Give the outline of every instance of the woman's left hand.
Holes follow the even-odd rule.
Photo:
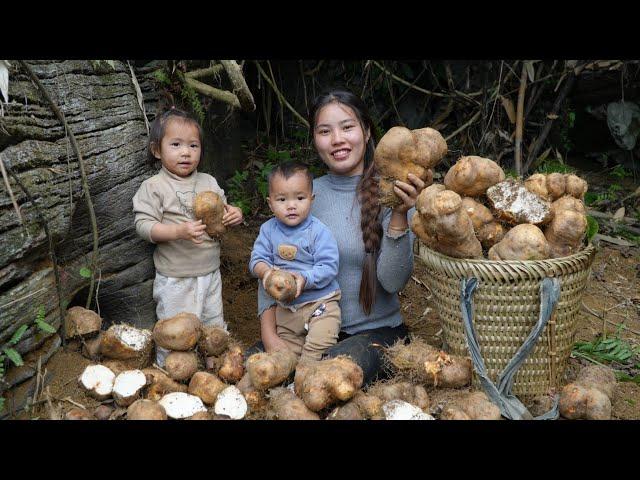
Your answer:
[[[238,207],[231,205],[225,204],[224,206],[225,212],[222,218],[222,222],[225,227],[234,226],[238,225],[243,222],[243,217],[242,210]]]
[[[415,175],[410,173],[408,175],[409,184],[398,180],[395,182],[394,191],[398,197],[404,202],[393,209],[397,213],[405,214],[410,209],[415,206],[416,200],[419,194],[425,187],[425,182]]]

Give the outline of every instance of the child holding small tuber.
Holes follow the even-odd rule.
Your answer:
[[[143,182],[133,198],[136,231],[144,239],[156,245],[153,257],[156,273],[153,288],[153,297],[157,304],[156,313],[158,319],[168,318],[183,312],[194,313],[206,325],[214,325],[226,328],[222,309],[220,265],[220,242],[206,233],[207,225],[193,217],[193,203],[197,193],[211,191],[219,195],[224,203],[223,226],[234,226],[240,224],[243,218],[241,209],[227,204],[224,193],[213,176],[196,171],[203,155],[202,129],[196,120],[186,112],[173,108],[156,117],[151,126],[148,149],[148,159],[153,162],[160,161],[161,169],[157,174]],[[162,367],[168,351],[158,346],[157,363]]]
[[[334,237],[325,225],[309,213],[314,198],[312,176],[304,165],[294,162],[287,162],[276,167],[269,176],[269,194],[267,201],[274,217],[263,224],[254,245],[249,266],[250,272],[262,280],[265,289],[278,301],[275,313],[276,335],[291,350],[303,359],[319,360],[326,349],[335,344],[339,334],[341,322],[339,302],[341,293],[336,279],[338,268],[338,248]],[[262,331],[263,341],[270,341],[263,336],[274,333]]]

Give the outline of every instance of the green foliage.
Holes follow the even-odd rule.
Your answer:
[[[613,176],[619,179],[622,179],[626,177],[630,177],[632,174],[630,171],[626,170],[623,166],[618,164],[612,169],[611,174]]]
[[[623,225],[621,225],[620,228],[615,230],[614,234],[622,237],[625,239],[630,241],[636,244],[636,245],[640,245],[640,235],[637,235],[625,229]]]
[[[171,85],[171,81],[165,69],[161,68],[157,70],[155,70],[152,74],[153,78],[159,83],[165,86],[169,86]]]
[[[91,65],[94,70],[97,71],[105,70],[110,69],[110,70],[115,71],[115,61],[113,60],[90,60]]]
[[[563,123],[560,129],[559,135],[561,144],[565,154],[573,150],[574,146],[570,138],[570,130],[574,127],[576,118],[576,113],[573,109],[569,109],[567,115],[566,122]]]
[[[9,344],[14,345],[18,343],[21,338],[28,328],[28,325],[23,325],[17,330],[16,330],[9,341]]]
[[[515,169],[507,168],[508,169],[504,169],[505,176],[508,178],[510,178],[517,179],[518,177],[517,171]]]
[[[600,336],[591,342],[576,342],[572,351],[572,356],[579,356],[595,363],[609,363],[614,362],[622,365],[631,366],[640,360],[640,347],[631,345],[619,336],[620,326],[615,335],[608,338]]]
[[[617,193],[623,190],[623,188],[620,184],[614,183],[608,187],[608,193],[615,197],[616,195],[617,197]]]
[[[268,195],[269,188],[268,181],[268,176],[274,168],[275,168],[276,164],[271,162],[267,162],[260,167],[256,180],[256,184],[258,192],[259,192],[260,198],[265,199]]]
[[[638,375],[633,376],[628,374],[628,373],[621,371],[615,371],[616,378],[618,381],[627,382],[632,382],[640,385],[640,374]],[[630,399],[625,400],[632,405],[635,405],[635,401],[634,401]]]
[[[86,267],[82,267],[79,271],[80,276],[84,278],[91,278],[92,274],[92,270]]]
[[[587,206],[596,205],[600,203],[607,202],[611,202],[616,201],[619,193],[623,190],[622,186],[616,183],[612,183],[605,192],[602,192],[597,194],[593,192],[587,192],[585,195],[585,203]]]
[[[51,325],[44,321],[46,314],[44,305],[40,305],[35,321],[35,323],[39,330],[44,331],[48,333],[55,333],[56,329],[51,326]]]
[[[205,118],[205,114],[203,106],[201,102],[198,94],[193,88],[186,84],[182,84],[181,96],[184,101],[189,104],[189,106],[201,125],[204,124]]]
[[[587,229],[586,238],[589,243],[598,232],[599,230],[599,225],[597,221],[592,216],[588,215],[587,216]]]
[[[229,197],[232,201],[231,203],[241,209],[244,217],[251,213],[251,199],[249,196],[245,186],[249,175],[249,171],[243,171],[237,170],[228,182],[228,187]]]
[[[22,358],[20,354],[14,349],[10,347],[4,347],[3,351],[7,358],[8,358],[17,366],[22,366],[24,363]]]
[[[307,140],[309,134],[307,130],[298,128],[299,129],[294,130],[292,134],[292,137],[300,141],[304,141]]]
[[[564,163],[562,159],[558,159],[548,158],[536,169],[536,173],[546,174],[553,173],[574,173],[575,169]]]
[[[598,195],[596,193],[589,191],[588,190],[585,194],[584,199],[585,205],[589,206],[594,204],[598,199]]]
[[[289,151],[285,150],[277,150],[273,147],[269,147],[267,151],[267,159],[271,162],[276,163],[280,163],[292,160],[291,155]]]

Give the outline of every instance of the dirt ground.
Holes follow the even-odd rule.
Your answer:
[[[580,314],[576,340],[585,341],[594,340],[605,328],[608,333],[615,333],[617,324],[624,323],[628,330],[621,330],[621,336],[636,346],[640,338],[640,248],[618,247],[603,243],[598,250],[592,269],[592,276],[583,299],[584,305]],[[247,267],[251,249],[260,225],[256,222],[240,228],[233,229],[223,238],[221,269],[223,284],[223,297],[225,318],[234,337],[246,347],[259,340],[260,332],[256,312],[257,304],[256,281],[248,275]],[[431,293],[424,282],[425,270],[420,260],[416,259],[412,277],[400,295],[402,312],[412,334],[438,347],[442,344],[442,333],[440,321],[431,301]],[[81,356],[79,352],[59,350],[45,366],[54,376],[48,387],[52,404],[64,412],[78,405],[91,409],[101,404],[86,395],[77,384],[77,377],[91,361]],[[634,383],[619,382],[613,397],[613,419],[640,419],[640,386]],[[432,399],[433,411],[437,412],[446,403],[466,390],[431,389],[429,393]],[[50,415],[46,400],[43,395],[39,403],[15,417],[23,419],[47,419]],[[567,382],[574,378],[581,366],[588,364],[585,360],[571,358],[565,374]]]

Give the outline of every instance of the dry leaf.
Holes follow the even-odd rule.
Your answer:
[[[509,119],[510,123],[515,124],[516,120],[516,114],[514,106],[512,101],[504,96],[500,95],[500,99]]]
[[[535,73],[533,63],[532,61],[528,61],[526,62],[525,63],[525,69],[526,67],[528,77],[530,82],[534,82],[535,78]]]
[[[552,149],[552,147],[550,147],[542,153],[538,158],[538,161],[544,161],[548,156]]]
[[[624,218],[625,214],[625,207],[620,207],[615,213],[613,217],[613,220],[616,221],[620,221]]]
[[[558,81],[554,89],[554,91],[555,93],[558,89],[560,85],[566,76],[566,73],[562,75]]]
[[[8,61],[4,60],[0,60],[0,92],[3,98],[5,103],[8,103],[8,87],[9,83],[8,68],[10,65]]]
[[[498,135],[505,140],[510,143],[512,143],[512,141],[509,135],[505,132],[503,130],[497,129]]]
[[[554,114],[547,114],[546,118],[547,117],[549,119],[554,120],[558,118],[558,115]]]

